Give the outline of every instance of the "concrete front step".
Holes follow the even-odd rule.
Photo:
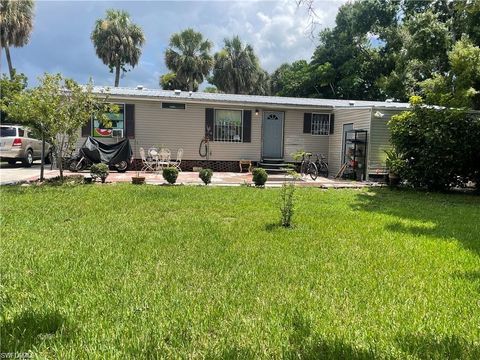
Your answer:
[[[262,162],[269,163],[283,163],[284,161],[284,159],[282,158],[264,158],[266,157],[262,158]]]
[[[269,163],[261,162],[257,164],[260,165],[258,166],[265,168],[279,168],[283,167],[284,168],[288,167],[288,164],[284,163]]]
[[[263,158],[261,162],[258,165],[263,168],[268,172],[266,173],[274,174],[278,173],[280,174],[284,174],[289,170],[289,166],[285,163],[283,158]]]

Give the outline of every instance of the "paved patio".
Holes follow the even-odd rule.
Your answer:
[[[31,168],[26,169],[19,166],[12,166],[3,164],[0,168],[0,185],[25,183],[37,181],[39,177],[40,170],[38,164]],[[370,182],[360,182],[319,177],[314,181],[309,177],[303,177],[295,182],[299,186],[308,186],[326,188],[359,188],[369,186],[378,186],[378,183]],[[211,185],[216,186],[231,186],[248,185],[253,184],[251,173],[221,172],[214,172]],[[180,172],[177,181],[178,184],[191,185],[199,185],[203,184],[197,172]],[[131,182],[131,178],[136,175],[136,171],[129,171],[125,173],[119,173],[112,170],[107,179],[107,183],[114,183]],[[146,184],[160,185],[168,183],[163,178],[162,173],[146,173],[140,172],[141,176],[146,176]],[[289,180],[293,180],[289,175],[282,175],[270,174],[266,186],[269,187],[280,187],[283,183],[285,179]],[[49,179],[59,175],[59,171],[47,168],[45,172],[45,178]],[[63,174],[68,175],[80,174],[84,176],[89,176],[89,171],[85,171],[78,173],[72,173],[66,170]]]
[[[303,177],[295,183],[300,186],[309,186],[327,188],[357,188],[375,185],[374,183],[366,182],[360,182],[336,179],[318,177],[314,182],[310,177]],[[216,186],[235,186],[253,184],[251,173],[215,172],[212,177],[211,185]],[[177,184],[190,185],[199,185],[203,184],[197,172],[180,172],[177,180]],[[125,173],[111,172],[107,178],[107,182],[112,183],[131,182],[131,178],[136,175],[136,171],[130,171]],[[286,179],[291,181],[293,178],[287,175],[270,175],[265,186],[272,187],[280,187]],[[141,176],[145,176],[147,184],[157,185],[168,184],[163,178],[162,174],[148,173],[140,173]],[[80,173],[88,176],[89,172]]]

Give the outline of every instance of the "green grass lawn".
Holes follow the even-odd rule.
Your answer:
[[[293,230],[278,227],[280,189],[134,186],[128,185],[70,187],[1,187],[1,352],[31,352],[41,358],[91,359],[118,358],[197,358],[220,359],[278,358],[299,359],[316,358],[368,359],[373,358],[480,359],[480,197],[471,196],[418,193],[385,189],[357,190],[339,190],[299,189],[296,194],[297,205]]]

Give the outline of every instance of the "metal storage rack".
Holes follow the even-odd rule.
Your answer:
[[[366,179],[367,139],[367,130],[350,130],[345,132],[344,153],[344,161],[346,165],[345,171],[343,173],[343,177],[346,178],[362,181]]]

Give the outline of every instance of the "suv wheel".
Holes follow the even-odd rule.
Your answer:
[[[31,149],[30,149],[26,151],[26,155],[22,162],[25,167],[31,167],[33,163],[33,153]]]

